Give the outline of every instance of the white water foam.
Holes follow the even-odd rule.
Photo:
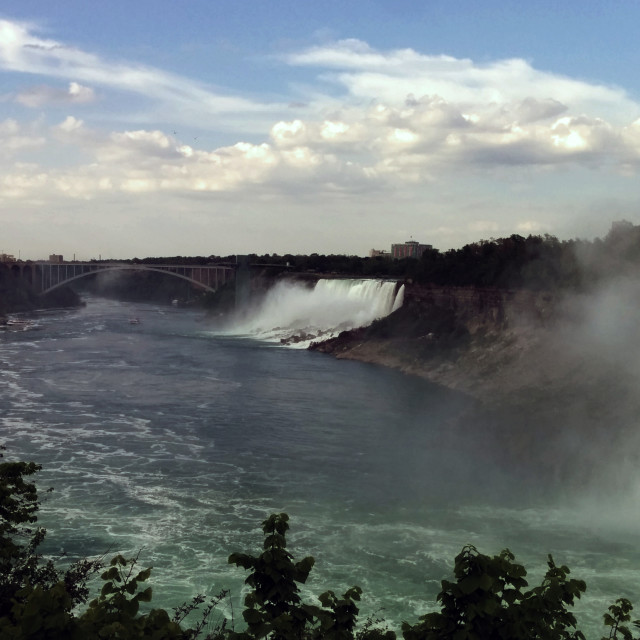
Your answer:
[[[367,279],[321,279],[311,288],[301,283],[281,281],[268,291],[262,302],[239,319],[233,328],[232,333],[246,335],[268,341],[274,341],[302,348],[307,347],[310,342],[319,338],[326,339],[336,335],[341,331],[370,325],[374,320],[387,316],[402,305],[404,293],[403,284],[396,292],[397,282]]]

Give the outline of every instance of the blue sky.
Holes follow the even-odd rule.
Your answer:
[[[513,234],[549,233],[562,238],[604,236],[613,220],[626,219],[638,224],[640,138],[640,48],[637,44],[640,0],[550,2],[338,1],[308,2],[113,0],[107,3],[22,1],[0,11],[0,251],[35,259],[56,253],[83,258],[249,253],[344,253],[361,255],[411,237],[444,250],[472,241]]]

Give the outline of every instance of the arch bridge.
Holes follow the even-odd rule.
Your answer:
[[[214,292],[221,286],[235,278],[235,267],[226,265],[191,265],[169,264],[81,262],[58,263],[44,262],[22,263],[17,262],[10,265],[11,270],[17,275],[29,282],[37,294],[45,294],[74,281],[95,273],[111,271],[147,271],[167,274],[187,281],[207,291]]]

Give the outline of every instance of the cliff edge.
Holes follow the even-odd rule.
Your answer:
[[[442,287],[418,285],[407,283],[403,306],[388,317],[378,320],[370,326],[343,332],[335,338],[312,345],[311,349],[341,358],[358,360],[392,367],[482,399],[498,390],[510,392],[536,382],[542,383],[552,369],[557,373],[556,348],[551,346],[552,329],[557,327],[561,304],[557,296],[546,292],[510,291],[464,287]]]
[[[470,409],[463,411],[451,429],[483,434],[478,454],[498,465],[510,467],[524,474],[531,473],[531,484],[551,480],[553,485],[597,486],[599,490],[614,491],[627,484],[640,452],[640,438],[637,427],[640,403],[636,390],[640,381],[640,365],[637,357],[640,337],[640,286],[635,279],[613,282],[588,294],[562,295],[531,291],[506,291],[407,285],[404,307],[367,327],[345,332],[333,339],[313,345],[312,349],[346,359],[352,359],[392,367],[462,393],[474,400]],[[603,468],[607,468],[607,485],[601,481]]]

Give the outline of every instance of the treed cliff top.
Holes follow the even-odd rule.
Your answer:
[[[640,227],[630,225],[613,229],[604,239],[591,242],[577,240],[561,242],[550,236],[519,236],[480,242],[443,253],[431,250],[409,265],[405,283],[405,303],[401,309],[365,328],[346,333],[313,348],[343,357],[379,361],[471,393],[484,394],[499,383],[511,391],[527,386],[531,375],[544,376],[547,366],[552,368],[547,374],[557,382],[558,375],[571,374],[559,365],[559,348],[564,352],[563,365],[568,365],[570,348],[573,366],[608,336],[621,336],[630,326],[629,319],[640,305],[635,289],[640,271]],[[580,340],[586,330],[597,334]],[[509,366],[517,367],[520,375],[513,375]],[[593,327],[599,320],[602,326]]]
[[[561,242],[549,237],[509,238],[470,245],[458,251],[428,255],[414,266],[414,277],[405,281],[405,303],[399,310],[367,327],[347,332],[311,348],[336,356],[391,367],[426,379],[471,400],[473,409],[450,428],[481,431],[486,446],[476,452],[494,464],[512,464],[524,469],[536,468],[548,476],[582,483],[598,476],[594,470],[615,460],[622,486],[625,470],[635,466],[640,447],[636,416],[640,415],[640,358],[640,226],[612,232],[604,240]]]
[[[640,342],[640,226],[627,225],[614,228],[604,239],[560,241],[550,236],[519,236],[483,241],[443,253],[432,249],[406,266],[404,306],[368,327],[345,332],[335,339],[313,345],[313,349],[338,356],[391,366],[485,400],[492,395],[515,398],[521,392],[531,396],[531,389],[558,388],[592,382],[605,389],[612,379],[620,380],[628,359]]]

